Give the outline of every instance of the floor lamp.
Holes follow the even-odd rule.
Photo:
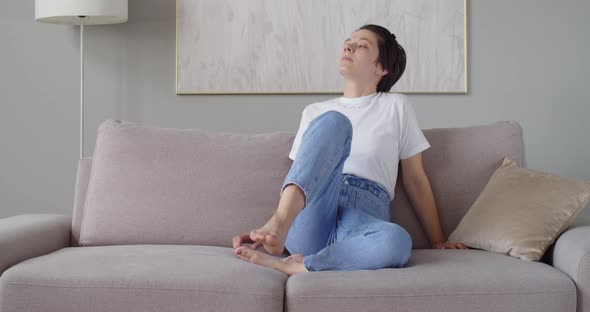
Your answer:
[[[84,28],[85,25],[100,25],[122,23],[128,20],[128,0],[35,0],[35,20],[41,22],[59,24],[80,25],[80,159],[83,158],[84,116],[84,52],[83,48]]]

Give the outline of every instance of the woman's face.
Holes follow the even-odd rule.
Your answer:
[[[383,71],[381,65],[377,62],[379,54],[377,36],[370,30],[362,29],[352,33],[344,42],[339,61],[339,71],[343,77],[356,80],[365,79],[380,79],[382,75],[378,75]]]

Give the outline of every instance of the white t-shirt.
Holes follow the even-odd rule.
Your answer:
[[[304,108],[296,135],[289,155],[290,159],[294,160],[301,142],[301,138],[311,120],[327,111],[334,110],[342,113],[350,119],[353,127],[353,135],[350,154],[343,164],[343,173],[350,173],[377,182],[389,192],[391,201],[393,200],[399,162],[400,159],[405,159],[425,150],[431,146],[419,126],[412,105],[404,94],[375,92],[369,95],[353,98],[340,97],[310,104]]]

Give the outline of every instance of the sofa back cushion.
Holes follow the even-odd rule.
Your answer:
[[[239,134],[213,132],[197,129],[152,128],[125,121],[106,120],[99,127],[94,156],[79,160],[72,228],[73,245],[146,244],[198,244],[231,247],[231,238],[235,235],[264,225],[278,204],[280,187],[292,163],[287,156],[295,136],[293,133]],[[423,163],[434,194],[443,231],[446,237],[452,232],[484,187],[504,157],[512,157],[521,167],[526,167],[522,129],[516,121],[500,121],[489,124],[469,127],[423,129],[424,133],[432,147],[423,152]],[[414,249],[430,248],[430,244],[412,207],[402,184],[400,168],[392,203],[392,222],[398,223],[411,233]]]
[[[431,186],[440,220],[442,230],[446,239],[457,226],[463,217],[477,198],[495,171],[502,163],[505,156],[511,158],[523,168],[527,168],[522,129],[517,121],[499,121],[482,125],[452,128],[433,128],[422,130],[432,147],[422,152],[423,165]],[[430,243],[412,206],[401,182],[401,169],[399,167],[394,199],[391,204],[393,222],[398,223],[410,233],[413,239],[413,249],[431,248]]]
[[[278,204],[280,187],[292,161],[286,157],[291,146],[291,136],[285,133],[247,134],[218,133],[197,129],[180,129],[147,127],[136,123],[109,119],[99,125],[85,202],[81,220],[79,244],[83,246],[131,244],[189,244],[231,246],[231,239],[234,235],[261,226],[263,221],[269,218]]]

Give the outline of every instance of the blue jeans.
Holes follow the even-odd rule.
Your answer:
[[[408,262],[412,247],[412,239],[408,232],[398,224],[391,222],[390,195],[381,185],[373,181],[348,173],[343,173],[343,165],[350,153],[353,129],[350,120],[342,113],[335,111],[327,111],[312,120],[303,134],[296,157],[281,187],[280,195],[288,184],[294,184],[300,187],[305,195],[304,207],[294,220],[286,237],[285,248],[289,254],[304,254],[304,265],[308,271],[377,269],[388,267],[403,267]]]

